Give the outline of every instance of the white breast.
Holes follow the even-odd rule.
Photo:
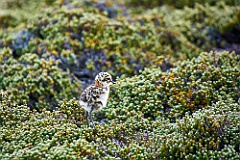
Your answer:
[[[104,107],[106,106],[109,95],[109,88],[107,88],[105,92],[105,93],[100,95],[99,99],[102,103],[104,105],[100,107],[99,110],[100,110]]]

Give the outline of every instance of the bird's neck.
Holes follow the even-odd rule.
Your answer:
[[[102,88],[108,91],[109,90],[109,86],[103,86],[99,81],[95,81],[95,86],[101,88]]]
[[[95,86],[98,87],[102,87],[102,85],[99,81],[95,81]]]
[[[105,89],[103,90],[109,91],[109,87],[107,86],[103,86],[99,87]]]

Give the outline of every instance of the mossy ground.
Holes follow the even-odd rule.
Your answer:
[[[22,19],[13,16],[19,24],[14,24],[11,18],[4,19],[0,31],[0,150],[0,159],[240,159],[240,153],[239,147],[240,141],[240,76],[239,35],[240,7],[232,1],[222,2],[208,1],[210,4],[195,4],[189,1],[178,3],[172,3],[168,6],[153,1],[154,6],[150,5],[149,1],[136,1],[132,0],[118,1],[106,1],[100,2],[92,0],[78,1],[38,1],[48,7],[40,11],[36,10],[36,14],[27,20],[24,14]],[[83,89],[89,84],[93,82],[94,76],[101,71],[109,71],[116,79],[117,84],[112,86],[108,104],[102,111],[94,114],[96,129],[86,126],[86,122],[83,117],[85,112],[78,104],[78,97]],[[8,26],[17,26],[12,29]]]

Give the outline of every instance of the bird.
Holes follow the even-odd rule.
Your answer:
[[[106,106],[107,102],[109,96],[110,86],[116,83],[112,80],[112,76],[107,72],[101,72],[97,74],[95,78],[95,83],[89,86],[84,90],[80,96],[79,103],[80,106],[85,110],[85,114],[84,118],[86,119],[88,127],[89,127],[88,117],[90,117],[90,121],[91,121],[94,128],[95,128],[95,125],[92,119],[92,112],[99,111],[104,107]]]

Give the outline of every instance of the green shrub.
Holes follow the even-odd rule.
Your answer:
[[[139,14],[127,13],[133,17],[125,16],[125,12],[118,3],[115,5],[109,2],[99,3],[91,1],[85,2],[74,2],[71,3],[73,10],[65,6],[46,9],[28,22],[24,30],[12,33],[11,31],[6,35],[4,30],[0,35],[5,37],[0,45],[4,47],[10,47],[15,55],[18,56],[28,53],[34,53],[38,54],[40,58],[50,56],[59,60],[59,66],[64,70],[68,69],[78,77],[81,78],[87,74],[92,80],[99,70],[103,70],[111,72],[114,76],[118,76],[122,74],[131,75],[136,74],[145,67],[156,66],[160,66],[164,71],[173,66],[176,61],[181,60],[190,59],[197,56],[202,50],[210,50],[214,47],[219,48],[225,48],[230,45],[229,39],[224,38],[232,35],[234,30],[238,31],[239,11],[239,6],[228,6],[223,3],[219,3],[215,6],[203,5],[197,5],[193,8],[185,8],[181,10],[169,8],[165,6],[147,10]],[[230,41],[238,42],[237,38]]]
[[[176,9],[165,6],[152,8],[148,0],[143,2],[144,10],[138,7],[136,11],[131,5],[139,1],[128,1],[120,2],[87,0],[81,1],[58,1],[52,5],[56,7],[45,9],[25,24],[16,28],[0,29],[0,159],[191,159],[239,159],[239,146],[240,142],[239,131],[240,112],[239,103],[240,92],[239,67],[240,56],[233,52],[200,52],[219,48],[226,48],[230,43],[239,44],[238,36],[239,6],[229,6],[223,3],[196,5],[192,8]],[[84,117],[84,110],[78,105],[78,98],[80,91],[93,81],[95,75],[100,71],[109,71],[114,77],[122,75],[111,88],[110,98],[106,107],[100,112],[92,114],[97,128],[87,127]],[[179,1],[174,5],[185,4],[191,5],[192,1]],[[161,2],[152,0],[152,4]]]
[[[213,52],[208,53],[203,53],[197,58],[191,60],[187,60],[178,65],[176,68],[172,69],[168,72],[163,72],[159,69],[145,69],[140,75],[120,80],[118,88],[113,94],[115,95],[113,101],[108,104],[109,108],[116,108],[125,109],[127,106],[127,111],[140,111],[144,113],[146,117],[150,117],[154,118],[160,115],[165,116],[172,120],[184,116],[187,112],[192,113],[197,110],[202,109],[219,101],[228,99],[232,99],[234,103],[238,102],[240,81],[239,80],[239,56],[234,53],[222,52],[224,53]]]
[[[35,16],[35,14],[36,14],[40,12],[42,8],[45,8],[51,6],[57,6],[57,4],[53,3],[57,0],[42,0],[31,2],[30,2],[26,0],[1,0],[0,3],[0,22],[1,20],[0,28],[5,28],[16,27],[20,24],[22,23],[26,23],[30,17],[31,18]]]
[[[136,74],[139,70],[152,65],[163,66],[157,59],[163,59],[167,64],[165,70],[169,68],[175,60],[179,58],[184,59],[198,55],[200,49],[190,42],[186,41],[179,31],[174,31],[170,28],[166,28],[163,26],[154,27],[154,23],[150,22],[145,25],[141,25],[141,22],[133,21],[132,22],[125,18],[120,18],[124,12],[119,6],[115,7],[112,3],[99,3],[91,2],[82,3],[72,2],[74,9],[70,9],[65,6],[55,9],[46,9],[28,22],[24,30],[15,33],[9,32],[7,38],[4,32],[2,33],[6,38],[2,41],[3,47],[10,47],[16,56],[20,56],[26,53],[36,53],[41,58],[50,56],[59,59],[59,66],[64,69],[70,69],[70,72],[81,78],[84,72],[93,79],[94,75],[100,70],[106,70],[110,72],[115,76],[123,74],[130,75]],[[112,12],[116,12],[115,19],[110,17],[114,17]],[[170,61],[170,57],[173,57]]]
[[[117,118],[108,119],[105,123],[97,124],[96,129],[90,128],[86,128],[86,125],[82,123],[77,127],[77,122],[74,118],[75,112],[82,112],[82,109],[77,110],[76,100],[72,100],[61,104],[61,107],[52,112],[44,110],[40,113],[35,111],[31,111],[26,105],[19,106],[15,106],[7,99],[6,95],[3,95],[0,103],[1,141],[1,151],[0,155],[1,159],[16,159],[14,158],[27,159],[86,159],[125,159],[129,158],[136,159],[174,159],[178,158],[195,159],[224,158],[233,159],[239,157],[239,133],[239,109],[238,104],[230,100],[222,101],[206,108],[210,108],[199,110],[192,114],[188,114],[171,124],[168,119],[164,119],[159,117],[155,120],[144,117],[143,113],[134,111],[127,112],[128,116],[125,120],[120,118],[126,113],[119,113]],[[69,112],[69,108],[74,109],[73,112]],[[224,107],[226,112],[221,112]]]
[[[1,90],[6,91],[8,94],[10,100],[17,104],[22,104],[26,102],[30,108],[34,108],[40,110],[44,109],[42,108],[52,109],[57,106],[60,100],[68,99],[79,94],[80,83],[73,77],[75,76],[70,77],[70,74],[59,69],[57,65],[58,62],[51,58],[47,60],[43,59],[39,59],[37,55],[32,53],[27,53],[23,55],[17,59],[14,58],[11,49],[5,48],[0,50],[0,66],[1,64],[0,73],[1,84],[0,86]]]
[[[193,7],[197,4],[206,4],[215,5],[220,1],[214,0],[182,0],[178,1],[170,0],[125,0],[125,4],[126,4],[132,7],[137,7],[135,6],[146,8],[153,8],[157,6],[164,5],[169,5],[178,8],[183,8],[187,6],[189,7]],[[229,5],[235,6],[240,5],[240,3],[238,1],[230,0],[222,0],[222,2],[224,2],[228,4]]]
[[[234,41],[238,43],[237,37],[232,39],[226,38],[239,32],[239,28],[238,24],[240,11],[239,6],[229,6],[224,3],[220,2],[214,6],[206,5],[208,4],[203,5],[197,4],[194,8],[190,8],[186,7],[183,9],[175,9],[165,6],[160,7],[156,7],[152,9],[145,10],[139,14],[133,14],[136,19],[144,24],[154,23],[155,26],[164,26],[181,35],[180,40],[188,44],[186,48],[190,48],[190,44],[195,45],[195,48],[200,48],[204,50],[212,50],[214,47],[219,48],[225,48]],[[170,48],[174,48],[174,45]],[[183,54],[179,57],[184,56]],[[183,47],[183,45],[180,46]],[[179,52],[179,46],[178,49]]]

